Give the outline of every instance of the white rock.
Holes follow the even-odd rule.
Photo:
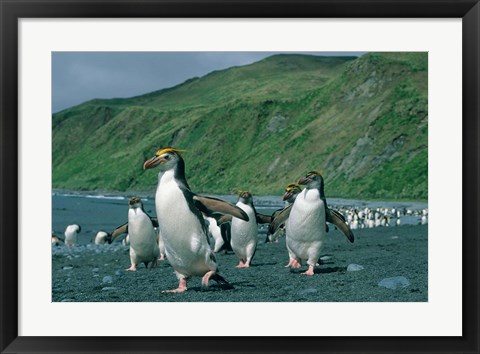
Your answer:
[[[110,276],[107,276],[103,277],[103,278],[102,282],[105,283],[109,284],[113,282],[113,278]]]
[[[101,289],[103,290],[101,291],[107,291],[114,290],[117,288],[113,287],[105,287]]]
[[[365,268],[361,265],[355,264],[349,264],[347,267],[347,271],[360,271],[364,269]]]
[[[378,286],[385,287],[391,289],[395,289],[399,286],[403,287],[404,288],[410,285],[410,283],[408,279],[403,276],[396,276],[398,277],[385,278],[381,280],[378,284]]]

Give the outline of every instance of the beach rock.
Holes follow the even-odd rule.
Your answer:
[[[319,258],[321,261],[327,261],[331,259],[333,257],[329,256],[323,256]]]
[[[102,288],[102,291],[105,291],[116,290],[116,287],[106,287]]]
[[[110,284],[113,283],[113,278],[110,276],[105,276],[104,278],[103,276],[102,282],[106,284]]]
[[[61,302],[75,302],[75,300],[74,299],[66,298],[67,299],[62,299]]]
[[[120,270],[117,270],[115,273],[116,276],[123,276],[124,274],[124,272]]]
[[[71,266],[66,266],[61,269],[65,270],[69,270],[74,268]]]
[[[347,266],[347,271],[360,271],[364,269],[365,268],[361,265],[355,264],[352,263]]]
[[[385,278],[381,280],[378,284],[378,286],[383,287],[385,287],[391,289],[396,289],[399,285],[403,288],[408,287],[410,284],[409,280],[403,276],[396,276],[398,277]]]
[[[93,268],[92,271],[93,272],[95,273],[99,271],[99,268]]]

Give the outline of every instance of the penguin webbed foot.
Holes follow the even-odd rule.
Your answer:
[[[314,265],[309,265],[309,267],[307,271],[300,274],[304,275],[313,276],[314,274]]]
[[[168,290],[164,290],[160,292],[164,293],[181,293],[186,291],[187,289],[187,283],[185,278],[181,278],[179,281],[179,284],[177,288],[176,289]]]
[[[289,268],[294,268],[296,269],[301,268],[301,262],[298,261],[294,259],[290,259],[289,263],[285,266],[286,268],[291,267]]]

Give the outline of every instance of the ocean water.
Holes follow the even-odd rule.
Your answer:
[[[82,230],[78,237],[80,245],[90,243],[94,238],[97,232],[101,230],[111,232],[118,226],[127,222],[128,206],[128,199],[130,195],[100,194],[90,194],[60,191],[53,191],[52,196],[52,232],[63,237],[66,226],[75,223],[81,225]],[[369,208],[387,208],[408,209],[416,211],[429,208],[426,203],[412,202],[394,202],[368,201],[328,198],[329,207],[340,209],[344,207],[351,207],[360,209]],[[258,212],[269,215],[274,211],[284,206],[280,196],[260,196],[254,198],[254,203]],[[145,211],[151,216],[156,216],[153,196],[141,195]],[[421,217],[417,215],[403,215],[401,219],[401,225],[416,224],[420,223]],[[234,203],[238,198],[233,195],[215,195],[215,197]],[[265,230],[264,226],[261,231]]]

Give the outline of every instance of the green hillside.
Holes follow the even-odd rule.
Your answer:
[[[193,78],[178,86],[127,99],[93,100],[53,115],[53,187],[63,189],[117,191],[154,191],[157,181],[156,170],[142,171],[143,162],[162,147],[169,146],[190,150],[184,154],[189,182],[194,191],[205,193],[229,193],[235,189],[249,189],[255,194],[281,194],[286,185],[295,181],[307,171],[315,169],[323,171],[328,197],[395,199],[427,199],[428,161],[427,53],[370,53],[360,57],[324,57],[301,55],[276,55],[253,64],[214,72],[200,78]]]

